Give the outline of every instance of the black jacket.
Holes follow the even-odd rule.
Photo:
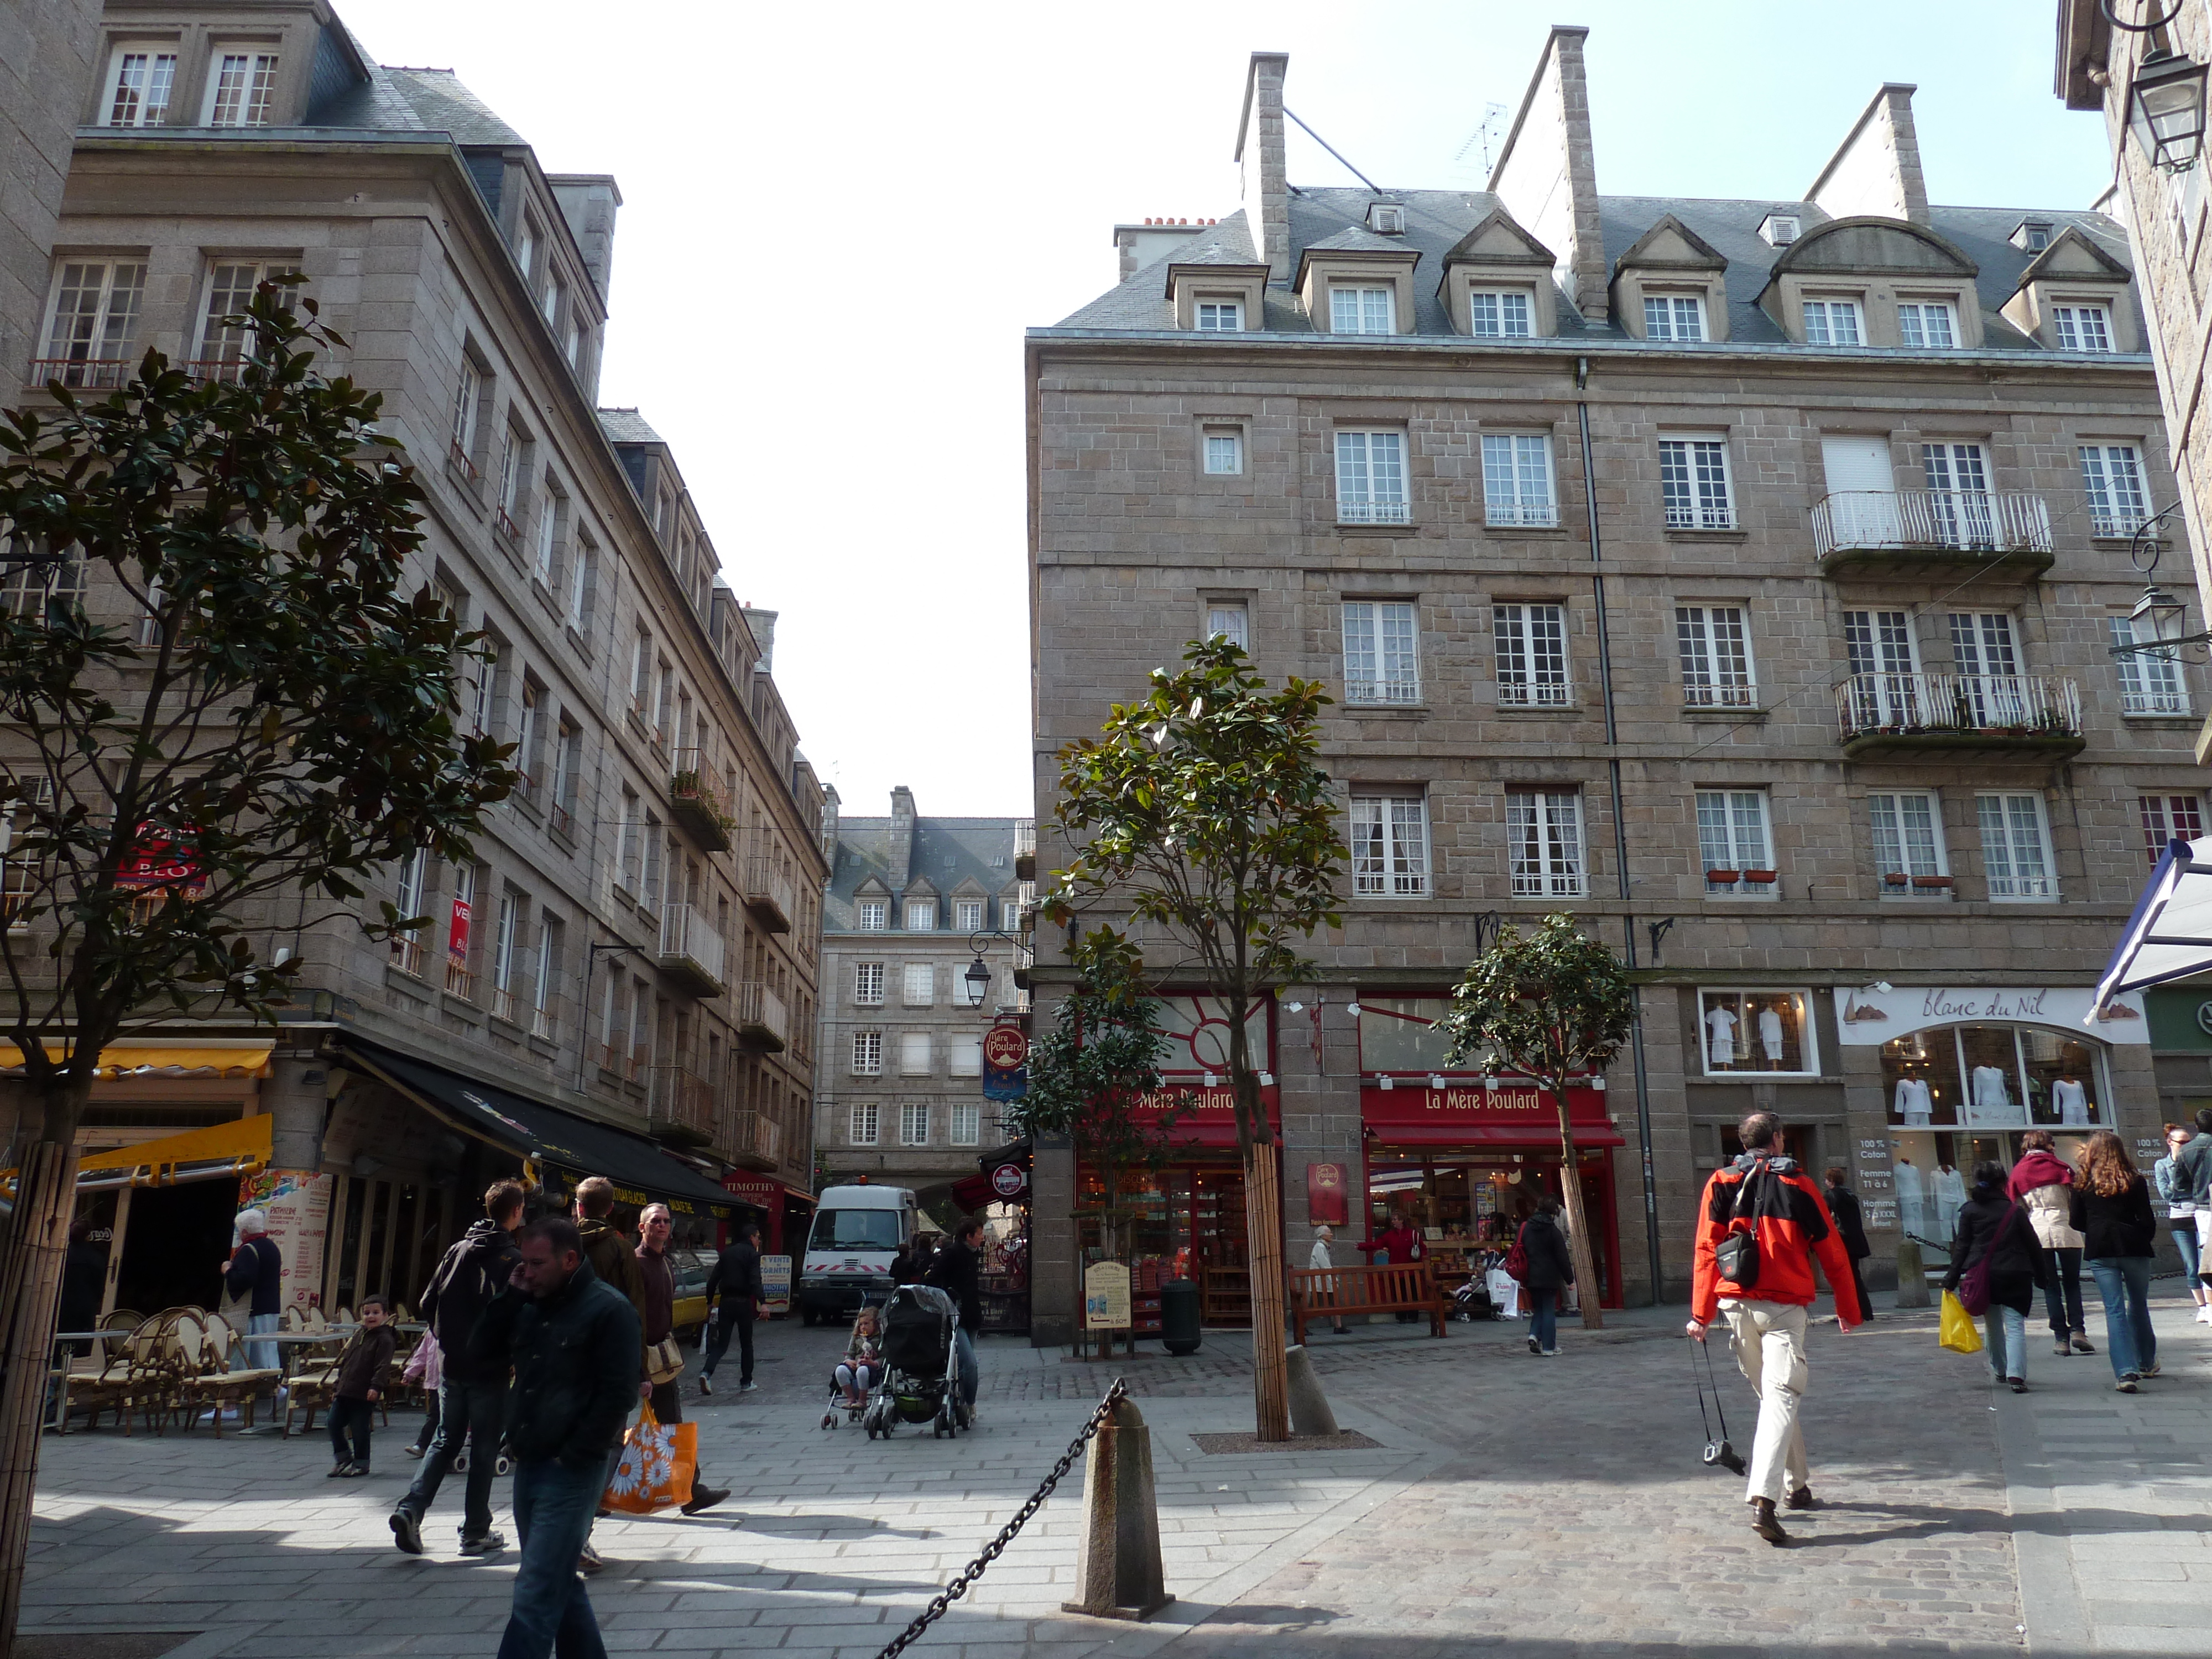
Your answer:
[[[721,1250],[708,1277],[704,1294],[710,1304],[719,1291],[722,1297],[721,1316],[726,1319],[754,1317],[757,1304],[763,1295],[758,1249],[749,1241],[742,1238]]]
[[[2154,1255],[2157,1224],[2150,1205],[2148,1183],[2138,1176],[2123,1194],[2108,1197],[2091,1194],[2078,1182],[2070,1190],[2069,1225],[2084,1235],[2083,1259],[2090,1261],[2130,1257],[2148,1257]]]
[[[233,1297],[251,1295],[250,1314],[257,1316],[281,1313],[283,1262],[279,1249],[264,1235],[258,1235],[242,1242],[224,1275],[226,1292]]]
[[[927,1273],[926,1282],[948,1291],[958,1305],[960,1326],[972,1333],[981,1328],[980,1282],[980,1256],[963,1240],[954,1239],[941,1250]]]
[[[486,1372],[513,1365],[514,1376],[506,1415],[507,1437],[518,1459],[530,1462],[554,1459],[574,1471],[602,1465],[620,1441],[629,1413],[638,1404],[642,1351],[640,1316],[626,1297],[600,1279],[586,1261],[581,1262],[563,1288],[542,1301],[506,1287],[484,1309],[471,1334],[469,1353],[471,1366]]]
[[[2046,1259],[2025,1211],[2001,1191],[1991,1194],[1978,1188],[1960,1212],[1950,1254],[1952,1265],[1943,1281],[1944,1289],[1956,1291],[1966,1272],[1984,1257],[1988,1256],[1990,1305],[2011,1308],[2024,1314],[2032,1311],[2035,1290],[2050,1283]]]
[[[421,1316],[436,1334],[444,1366],[460,1381],[503,1382],[504,1368],[480,1373],[469,1360],[470,1336],[479,1316],[495,1297],[506,1287],[513,1265],[520,1256],[509,1232],[488,1218],[477,1220],[444,1255],[420,1299]]]
[[[1871,1256],[1871,1248],[1865,1235],[1862,1206],[1857,1197],[1845,1188],[1829,1186],[1823,1192],[1834,1226],[1844,1246],[1847,1254],[1854,1261]]]
[[[1570,1248],[1563,1232],[1550,1218],[1533,1214],[1524,1224],[1519,1238],[1528,1261],[1525,1287],[1535,1292],[1554,1291],[1576,1281]]]

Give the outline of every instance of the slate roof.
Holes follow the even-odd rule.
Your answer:
[[[915,820],[908,885],[924,880],[944,899],[969,881],[986,897],[994,899],[1014,884],[1015,818],[917,817]],[[896,853],[894,818],[840,817],[824,913],[825,932],[854,931],[854,892],[872,877],[891,890],[894,900],[905,890],[891,885],[892,862]],[[939,933],[953,933],[950,905],[940,902],[938,916]],[[998,926],[995,910],[986,914],[990,925]],[[903,921],[902,914],[894,909],[893,921]]]
[[[448,69],[392,67],[368,64],[368,79],[350,85],[308,112],[307,123],[316,127],[362,129],[385,131],[436,131],[450,133],[456,143],[465,148],[526,148],[526,141],[491,110]]]
[[[602,408],[596,411],[600,428],[610,443],[666,443],[665,440],[657,434],[634,408]]]
[[[1447,253],[1502,202],[1483,191],[1370,191],[1363,187],[1293,188],[1289,202],[1291,269],[1307,249],[1330,246],[1384,247],[1423,254],[1413,283],[1416,334],[1449,336],[1454,333],[1436,289]],[[1606,268],[1670,213],[1725,256],[1732,342],[1788,344],[1783,331],[1755,303],[1783,252],[1759,237],[1759,228],[1771,214],[1796,215],[1802,234],[1832,217],[1808,202],[1606,196],[1599,199]],[[1978,265],[1978,289],[1984,313],[1984,350],[2042,349],[1998,314],[2034,257],[2008,240],[2025,219],[2074,228],[2131,270],[2125,233],[2113,220],[2086,210],[1932,207],[1929,228],[1956,245]],[[1239,249],[1245,257],[1230,263],[1255,263],[1246,216],[1241,211],[1194,233],[1191,241],[1167,251],[1131,277],[1062,319],[1057,326],[1079,329],[1171,331],[1176,323],[1164,289],[1168,263],[1194,263],[1211,243]],[[1267,293],[1263,331],[1307,334],[1316,332],[1285,283],[1275,283]],[[1619,325],[1586,324],[1563,299],[1558,313],[1559,337],[1627,340]],[[1367,207],[1379,198],[1404,206],[1405,234],[1384,238],[1364,230]]]

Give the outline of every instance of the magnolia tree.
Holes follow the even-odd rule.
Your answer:
[[[1611,951],[1581,932],[1569,916],[1554,913],[1528,936],[1508,926],[1466,971],[1439,1025],[1449,1036],[1449,1064],[1478,1061],[1485,1073],[1512,1072],[1534,1079],[1550,1095],[1556,1109],[1561,1146],[1563,1194],[1584,1325],[1594,1329],[1603,1324],[1596,1273],[1567,1097],[1571,1079],[1601,1074],[1629,1038],[1634,1018],[1634,992],[1625,969]]]
[[[1318,717],[1329,701],[1318,683],[1291,678],[1272,691],[1237,645],[1219,635],[1188,647],[1181,672],[1153,671],[1148,696],[1113,709],[1099,736],[1062,749],[1055,823],[1077,853],[1042,908],[1047,919],[1070,926],[1093,911],[1127,920],[1127,935],[1109,927],[1080,933],[1073,949],[1079,974],[1111,979],[1120,973],[1216,1000],[1227,1023],[1232,1103],[1245,1185],[1258,1434],[1265,1441],[1289,1437],[1284,1334],[1285,1304],[1277,1137],[1264,1109],[1260,1078],[1266,1058],[1251,1054],[1247,1023],[1279,987],[1313,976],[1297,945],[1320,927],[1340,924],[1336,885],[1346,854],[1331,778],[1318,764]]]
[[[287,927],[361,913],[365,878],[416,851],[465,860],[483,807],[513,787],[502,747],[456,729],[456,664],[480,649],[447,605],[404,573],[421,539],[414,477],[374,427],[380,398],[318,370],[318,352],[342,342],[277,284],[263,283],[246,314],[226,320],[250,346],[234,372],[198,379],[149,353],[129,384],[97,404],[54,387],[57,409],[0,416],[0,517],[14,601],[0,621],[0,736],[8,924],[0,933],[0,1033],[18,1051],[21,1076],[5,1080],[17,1126],[13,1215],[0,1238],[0,1650],[12,1641],[21,1595],[42,1404],[78,1161],[75,1145],[104,1047],[131,1029],[228,1010],[272,1021],[300,967],[264,960],[257,946],[281,897]],[[422,923],[383,904],[372,934]]]

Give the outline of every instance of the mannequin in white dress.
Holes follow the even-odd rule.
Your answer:
[[[1774,1006],[1763,1006],[1759,1012],[1757,1024],[1759,1039],[1768,1065],[1779,1066],[1784,1054],[1784,1030],[1780,1013]]]
[[[2061,1125],[2074,1127],[2087,1127],[2091,1120],[2086,1090],[2082,1083],[2071,1076],[2062,1076],[2051,1085],[2052,1103],[2057,1109]]]
[[[1948,1244],[1954,1235],[1958,1213],[1966,1198],[1965,1177],[1954,1165],[1944,1164],[1940,1165],[1933,1178],[1932,1184],[1936,1232],[1930,1236]]]
[[[1900,1156],[1893,1161],[1893,1176],[1899,1202],[1900,1224],[1905,1232],[1916,1237],[1925,1237],[1924,1197],[1921,1171],[1908,1158]]]
[[[1899,1079],[1894,1092],[1894,1104],[1903,1124],[1916,1127],[1926,1126],[1931,1122],[1932,1103],[1929,1087],[1926,1079],[1908,1075]]]
[[[2009,1098],[2007,1075],[2003,1069],[1990,1065],[1973,1067],[1971,1081],[1972,1109],[1976,1117],[1999,1121],[2014,1115],[2014,1108]]]
[[[1719,1066],[1733,1066],[1735,1059],[1735,1032],[1738,1022],[1736,1015],[1728,1008],[1717,1006],[1708,1011],[1705,1017],[1709,1033],[1708,1049],[1711,1065]]]

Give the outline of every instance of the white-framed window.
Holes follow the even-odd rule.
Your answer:
[[[1995,545],[1994,504],[1989,493],[1986,459],[1981,444],[1970,442],[1923,444],[1923,481],[1929,494],[1929,513],[1945,545],[1964,548],[1984,548]]]
[[[279,58],[276,54],[262,52],[221,52],[209,82],[204,125],[210,126],[257,126],[268,125]]]
[[[2057,890],[2041,794],[1988,793],[1977,795],[1978,817],[1990,898],[1994,901],[2045,901],[2057,898]]]
[[[1417,607],[1412,603],[1347,600],[1343,604],[1344,688],[1347,703],[1416,703],[1420,701]]]
[[[482,378],[475,361],[465,352],[461,357],[453,405],[450,437],[453,449],[465,460],[472,457],[475,447],[476,428],[481,398]]]
[[[981,1109],[979,1103],[969,1102],[955,1102],[950,1108],[949,1139],[951,1145],[958,1146],[975,1146],[980,1144]],[[980,1055],[980,1038],[977,1038],[978,1052]]]
[[[1831,346],[1858,346],[1863,343],[1859,304],[1851,299],[1808,300],[1803,302],[1805,335],[1808,344]]]
[[[1206,632],[1208,637],[1222,637],[1247,652],[1250,650],[1249,608],[1245,603],[1232,601],[1210,601],[1207,607]]]
[[[252,343],[253,330],[241,322],[225,320],[245,313],[260,282],[292,269],[290,264],[271,264],[218,261],[210,265],[195,360],[205,373],[233,372],[248,354]]]
[[[88,567],[81,548],[70,550],[58,564],[0,566],[0,613],[34,625],[43,625],[48,620],[50,606],[58,603],[68,612],[82,606],[88,587]],[[0,550],[5,550],[5,539],[0,539]]]
[[[932,1039],[928,1032],[908,1032],[901,1034],[899,1048],[900,1073],[903,1077],[929,1076],[933,1069]]]
[[[105,125],[115,127],[159,126],[167,121],[173,88],[177,58],[176,52],[125,45],[117,46],[112,55],[105,103]]]
[[[2113,350],[2110,307],[2103,304],[2075,304],[2057,305],[2053,307],[2054,331],[2059,350],[2105,353]]]
[[[567,510],[566,499],[554,491],[550,474],[545,480],[537,525],[536,544],[532,577],[543,586],[550,587],[555,570],[560,523]]]
[[[2205,836],[2203,797],[2194,793],[2139,795],[2138,805],[2146,854],[2154,865],[2172,840],[2196,841]]]
[[[937,906],[934,898],[917,899],[909,898],[904,903],[904,928],[908,931],[934,931],[937,927]]]
[[[2040,252],[2048,247],[2051,238],[2052,224],[2045,222],[2027,222],[2021,226],[2021,243],[2026,252]]]
[[[878,961],[854,963],[854,1000],[857,1006],[880,1006],[884,1004],[886,963]]]
[[[954,902],[953,909],[955,928],[958,931],[972,934],[984,927],[985,901],[979,899],[961,899]]]
[[[955,1078],[976,1078],[982,1074],[982,1036],[979,1033],[954,1033],[949,1040],[948,1066],[949,1074]]]
[[[597,561],[597,547],[588,536],[580,533],[576,537],[569,562],[566,624],[580,635],[584,634],[589,614],[591,590]]]
[[[910,963],[904,965],[902,975],[902,999],[904,1006],[911,1007],[933,1006],[934,999],[934,966],[928,963]]]
[[[1910,613],[1903,611],[1847,611],[1844,616],[1850,670],[1850,708],[1855,730],[1917,724],[1923,696]]]
[[[900,1145],[906,1146],[926,1146],[929,1141],[929,1108],[926,1103],[902,1103],[900,1109]]]
[[[1646,295],[1643,301],[1646,337],[1650,340],[1676,342],[1701,342],[1706,339],[1703,297],[1692,295]]]
[[[851,1071],[855,1076],[876,1076],[881,1074],[883,1064],[883,1034],[878,1030],[854,1032],[852,1042]]]
[[[1498,703],[1507,707],[1565,707],[1572,701],[1565,639],[1565,607],[1557,604],[1495,604],[1492,608],[1493,643]]]
[[[1707,1076],[1748,1073],[1808,1076],[1818,1075],[1817,1040],[1809,992],[1802,989],[1731,988],[1699,990],[1699,1044]]]
[[[544,781],[536,757],[540,692],[538,686],[526,676],[520,684],[515,753],[511,763],[521,775],[517,793],[526,797],[532,793],[534,786]]]
[[[1243,434],[1240,429],[1224,427],[1206,428],[1202,434],[1205,471],[1209,475],[1228,476],[1241,475],[1244,470]]]
[[[1351,802],[1352,846],[1355,895],[1361,896],[1396,897],[1425,896],[1428,891],[1428,862],[1425,801],[1421,795],[1355,794]]]
[[[857,904],[858,927],[864,931],[879,931],[887,929],[889,925],[889,902],[883,900],[863,900]]]
[[[46,333],[45,357],[30,377],[40,384],[56,380],[71,387],[118,387],[128,377],[148,269],[144,261],[68,261],[58,264]]]
[[[427,894],[428,848],[418,847],[400,863],[395,903],[400,919],[410,920],[423,915]],[[420,976],[422,971],[422,948],[420,927],[392,935],[389,949],[394,963],[403,971]]]
[[[1930,790],[1871,793],[1868,798],[1875,863],[1881,896],[1886,898],[1941,896],[1948,893],[1948,887],[1937,884],[1949,877],[1938,795]]]
[[[523,899],[518,893],[502,890],[496,915],[493,959],[493,988],[497,995],[495,1012],[512,1020],[515,969],[520,950],[520,931]]]
[[[2135,446],[2125,444],[2086,444],[2077,447],[2083,483],[2090,509],[2092,535],[2110,538],[2132,536],[2148,515],[2139,453]]]
[[[1685,707],[1705,708],[1749,708],[1756,705],[1755,678],[1745,612],[1741,607],[1718,605],[1678,605],[1675,610],[1678,651]]]
[[[1533,337],[1533,296],[1524,289],[1489,290],[1474,289],[1468,295],[1471,337],[1492,338]]]
[[[1960,695],[1964,700],[1977,727],[2027,724],[2034,715],[2029,688],[2022,678],[2012,617],[2008,611],[1949,613],[1948,621],[1954,665],[1960,677]]]
[[[1578,793],[1571,791],[1509,792],[1506,798],[1511,890],[1516,896],[1580,897],[1586,893],[1586,875]]]
[[[1404,460],[1405,434],[1396,431],[1340,430],[1334,434],[1338,520],[1344,523],[1407,523],[1410,520]]]
[[[2186,715],[2190,711],[2189,697],[2179,660],[2164,650],[2157,652],[2132,651],[2112,658],[2123,695],[2124,714]],[[2150,643],[2154,637],[2152,620],[2115,614],[2108,618],[2112,645],[2117,647]]]
[[[854,1103],[848,1107],[848,1139],[854,1146],[872,1146],[878,1144],[879,1107],[874,1103]]]
[[[1200,300],[1194,304],[1194,326],[1200,331],[1243,331],[1243,308],[1242,301],[1234,300]]]
[[[1482,441],[1486,521],[1490,526],[1551,527],[1559,524],[1549,435],[1540,434],[1485,434]]]
[[[1667,439],[1659,442],[1666,525],[1670,528],[1729,530],[1735,526],[1726,440],[1716,437]]]
[[[1699,789],[1696,793],[1699,852],[1707,896],[1773,899],[1780,885],[1775,877],[1765,791],[1759,789]]]
[[[1361,286],[1331,285],[1329,295],[1331,332],[1344,334],[1389,334],[1396,332],[1394,287],[1388,286]]]
[[[1900,302],[1898,307],[1901,346],[1914,349],[1948,349],[1956,348],[1959,337],[1954,307],[1946,301],[1924,301]]]

